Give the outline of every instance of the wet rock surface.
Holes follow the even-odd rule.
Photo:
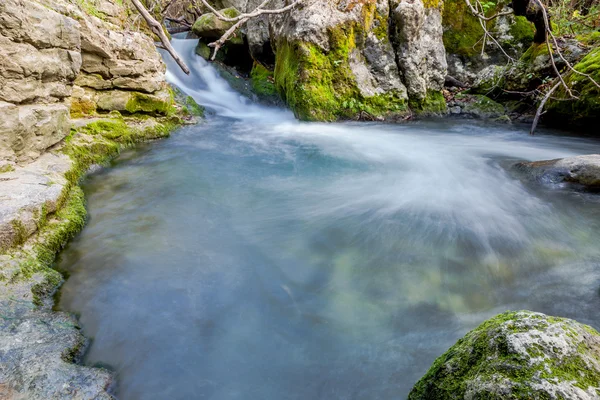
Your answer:
[[[564,182],[576,184],[592,189],[600,189],[600,155],[594,154],[545,161],[525,162],[521,162],[514,165],[513,169],[524,176],[525,178],[545,184],[559,184]]]
[[[499,399],[503,398],[520,399],[597,399],[600,392],[600,334],[590,327],[569,319],[557,318],[534,312],[522,311],[504,313],[487,321],[461,339],[447,352],[436,360],[431,368],[412,390],[408,399]]]

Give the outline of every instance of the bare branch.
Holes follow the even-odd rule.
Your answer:
[[[553,86],[546,94],[542,100],[538,108],[530,131],[530,135],[534,135],[536,127],[537,127],[539,120],[543,112],[544,107],[546,103],[556,89],[561,86],[561,82],[559,82]]]
[[[514,13],[513,11],[507,11],[498,13],[493,15],[487,18],[484,14],[480,14],[473,6],[470,2],[470,0],[465,0],[466,3],[473,15],[477,17],[479,19],[486,22],[492,20],[501,16],[510,15]]]
[[[220,39],[207,45],[211,47],[215,48],[211,57],[211,61],[214,61],[217,53],[222,46],[237,29],[246,22],[247,22],[248,18],[240,20],[236,23],[224,33]]]
[[[204,5],[219,19],[226,22],[235,22],[235,24],[231,27],[216,41],[207,45],[211,47],[215,48],[211,57],[211,61],[214,61],[217,53],[224,44],[235,32],[239,28],[249,20],[249,19],[264,15],[282,14],[292,9],[302,2],[304,0],[297,0],[285,7],[278,9],[263,9],[271,0],[265,0],[253,11],[249,13],[245,13],[233,18],[226,17],[221,14],[205,0],[201,0]]]
[[[169,40],[166,36],[162,28],[162,25],[152,17],[150,13],[144,7],[139,0],[131,0],[132,3],[145,20],[148,25],[154,34],[156,34],[164,47],[169,53],[184,72],[189,75],[190,71],[186,64],[180,57],[172,46]]]
[[[255,10],[250,13],[243,13],[236,17],[230,18],[223,15],[213,7],[209,4],[207,0],[201,0],[204,5],[221,20],[227,22],[237,22],[241,20],[253,18],[261,15],[276,14],[280,14],[290,10],[302,2],[304,0],[296,0],[291,4],[282,8],[278,9],[263,9],[271,0],[266,0],[258,6]]]

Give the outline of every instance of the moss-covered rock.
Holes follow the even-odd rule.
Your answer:
[[[456,103],[460,105],[462,109],[462,114],[479,119],[495,119],[506,115],[506,111],[504,106],[484,95],[470,94],[458,94],[455,98]]]
[[[440,400],[452,399],[597,399],[600,393],[600,334],[590,327],[572,320],[547,316],[543,314],[526,311],[503,313],[487,321],[461,339],[443,355],[436,360],[428,372],[414,387],[409,395],[409,400],[434,399]]]
[[[588,54],[578,63],[573,68],[585,76],[571,71],[564,78],[565,82],[571,89],[578,99],[570,99],[563,86],[558,89],[554,97],[558,100],[550,100],[547,104],[547,108],[550,118],[561,119],[582,124],[589,124],[600,119],[600,87],[596,86],[600,83],[600,47],[597,47]],[[584,75],[591,77],[593,81]]]
[[[343,119],[367,119],[394,118],[408,114],[406,89],[400,80],[391,45],[387,36],[388,26],[387,14],[370,2],[366,4],[356,4],[350,9],[335,9],[333,2],[328,1],[323,5],[315,4],[289,16],[290,20],[280,24],[274,36],[276,40],[275,86],[281,97],[300,119],[328,121]],[[323,24],[322,30],[309,32],[311,27],[306,25],[306,21],[316,16],[328,18],[329,26]]]
[[[271,71],[261,64],[257,62],[255,62],[251,71],[250,78],[253,91],[261,101],[273,104],[279,104],[281,101],[276,88],[273,75],[273,71]]]
[[[192,26],[192,32],[199,36],[201,38],[218,39],[229,29],[233,26],[234,22],[227,22],[220,19],[213,13],[206,13],[199,17]],[[223,9],[218,12],[224,16],[230,18],[234,18],[240,15],[239,11],[233,7]],[[243,38],[241,33],[239,30],[228,40],[232,43],[239,44],[243,44]]]

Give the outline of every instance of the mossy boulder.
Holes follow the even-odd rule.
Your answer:
[[[199,17],[192,26],[192,32],[201,38],[218,39],[229,29],[234,25],[234,22],[229,22],[221,20],[213,13],[206,13]],[[230,7],[225,9],[219,10],[220,14],[228,18],[234,18],[240,15],[240,13],[235,7]],[[237,44],[243,44],[243,39],[239,30],[228,40],[232,43]]]
[[[568,319],[553,317],[529,311],[520,311],[501,314],[485,322],[461,339],[437,360],[421,380],[414,386],[409,395],[409,400],[435,399],[439,400],[454,399],[597,399],[600,394],[600,334],[590,327]]]
[[[392,46],[387,34],[389,30],[388,21],[389,10],[387,2],[365,2],[353,3],[345,8],[333,1],[310,3],[305,7],[275,21],[272,25],[276,54],[274,76],[275,86],[283,101],[289,105],[299,119],[329,121],[344,119],[384,119],[402,117],[408,113],[406,86],[401,81]],[[309,21],[320,21],[317,26]]]
[[[600,120],[600,87],[596,86],[600,83],[600,47],[597,47],[586,55],[583,59],[574,66],[574,69],[591,77],[594,81],[583,75],[571,71],[567,73],[564,79],[566,83],[578,98],[574,100],[570,98],[563,87],[559,88],[553,97],[558,100],[553,99],[548,102],[547,107],[550,118],[559,119],[588,125]]]
[[[444,30],[443,39],[448,56],[449,74],[462,81],[470,83],[475,80],[479,71],[491,65],[506,65],[506,57],[494,43],[488,40],[484,41],[484,31],[478,18],[473,15],[464,0],[446,0],[444,4],[443,23]],[[535,31],[534,25],[521,16],[508,15],[495,18],[486,22],[486,28],[496,39],[505,51],[514,58],[518,58],[532,43]],[[491,0],[485,2],[485,13],[488,17],[498,13],[510,6],[510,1],[504,0]],[[482,48],[485,42],[486,47]]]
[[[506,115],[505,107],[488,97],[483,95],[473,94],[462,94],[462,93],[455,96],[455,102],[462,108],[462,114],[468,116],[479,119],[496,119]]]

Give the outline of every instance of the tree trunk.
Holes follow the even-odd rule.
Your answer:
[[[535,28],[534,43],[540,44],[545,42],[547,37],[546,27],[544,19],[544,14],[542,8],[536,1],[526,0],[512,0],[512,7],[516,16],[525,16],[528,21],[534,23]]]

